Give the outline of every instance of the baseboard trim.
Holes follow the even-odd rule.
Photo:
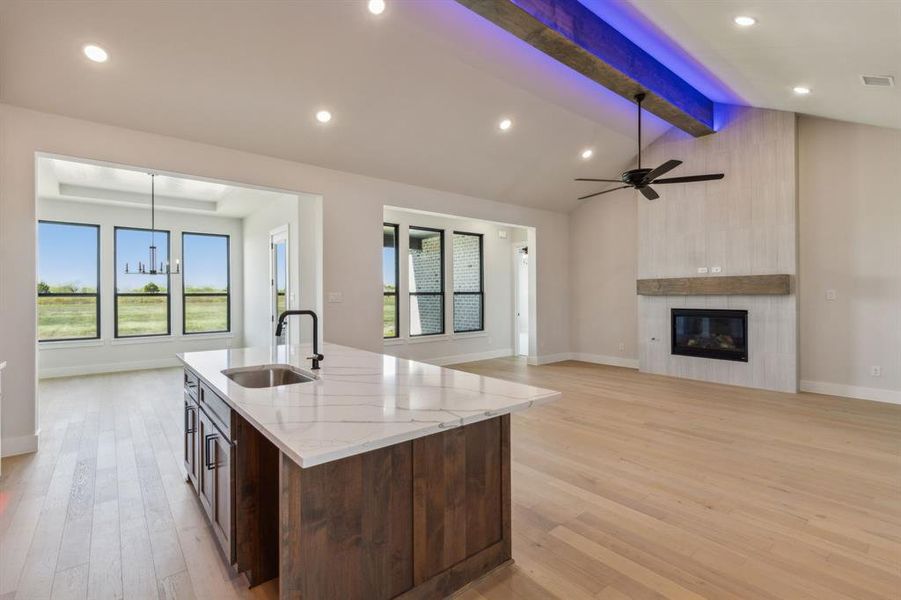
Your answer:
[[[534,357],[529,357],[528,364],[535,365],[544,365],[573,359],[574,354],[570,352],[566,352],[562,353],[559,353],[547,355],[542,355]]]
[[[514,352],[512,348],[505,348],[497,350],[440,357],[424,359],[409,359],[412,360],[420,360],[427,363],[439,366],[443,366],[490,359],[513,356]]]
[[[584,362],[636,369],[640,368],[638,359],[623,357],[585,353],[572,353],[572,360],[576,360]]]
[[[828,382],[808,381],[800,381],[800,390],[806,392],[837,396],[895,404],[901,404],[901,391],[895,390],[857,386],[853,386]]]
[[[0,456],[7,457],[36,452],[38,450],[40,431],[38,431],[33,434],[23,436],[3,438],[0,442]]]
[[[39,370],[39,379],[46,379],[73,376],[109,373],[125,371],[142,370],[180,366],[182,364],[174,357],[109,364],[86,365],[69,367],[44,368]]]

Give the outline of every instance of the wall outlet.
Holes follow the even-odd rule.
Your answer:
[[[881,375],[881,366],[875,365],[874,365],[870,367],[870,375],[874,377],[880,377]]]
[[[836,300],[836,290],[832,289],[827,289],[825,295],[827,301],[832,301]]]
[[[715,266],[711,268],[711,272],[714,273],[721,273],[722,271],[722,267],[718,266]]]
[[[339,303],[343,302],[343,292],[328,292],[328,303]]]
[[[618,347],[619,351],[624,351],[624,342],[619,342]]]
[[[697,273],[701,274],[705,274],[708,273],[708,268],[706,267],[698,267],[697,269]]]

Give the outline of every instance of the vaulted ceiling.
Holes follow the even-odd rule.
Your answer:
[[[636,152],[633,104],[567,68],[455,2],[447,0],[391,1],[382,16],[370,15],[364,1],[233,2],[29,1],[11,0],[0,3],[0,102],[510,203],[567,212],[586,189],[571,178],[612,176],[629,165]],[[739,5],[732,0],[663,2],[638,0],[595,4],[619,10],[620,20],[643,19],[655,31],[642,47],[649,49],[669,34],[682,49],[681,58],[697,70],[686,77],[710,97],[870,122],[881,120],[873,115],[887,112],[879,102],[853,95],[836,102],[824,78],[837,63],[844,71],[888,69],[894,46],[885,34],[896,15],[893,8],[879,10],[869,4],[857,14],[851,4],[833,1],[844,9],[814,10],[809,2],[758,3],[760,30],[735,33],[730,20]],[[800,20],[801,8],[775,9],[788,4],[805,6],[808,17],[828,17],[831,32],[844,17],[853,25],[829,47],[816,19]],[[92,64],[80,53],[83,44],[101,43],[111,53],[108,63]],[[807,65],[815,93],[798,100],[783,88],[797,83]],[[645,121],[645,145],[668,127],[651,115]],[[662,49],[659,59],[682,76],[678,55]],[[816,55],[848,54],[847,61],[817,65]],[[335,116],[326,127],[316,122],[314,113],[325,107]],[[502,116],[513,119],[513,128],[503,133],[496,127]],[[595,150],[591,161],[579,158],[586,147]],[[788,16],[795,29],[774,22]]]

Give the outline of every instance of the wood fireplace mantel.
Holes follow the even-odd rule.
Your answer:
[[[770,275],[724,276],[712,276],[656,279],[637,279],[637,294],[648,296],[686,296],[709,295],[785,295],[790,294],[790,274],[774,274]]]

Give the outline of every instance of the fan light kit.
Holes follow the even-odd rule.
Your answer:
[[[512,126],[512,120],[508,118],[504,118],[499,122],[498,127],[500,130],[505,131],[509,130]]]
[[[755,25],[757,21],[755,18],[748,16],[738,16],[734,18],[734,22],[738,25],[742,27],[749,27]]]
[[[383,13],[386,7],[385,0],[369,0],[368,5],[368,11],[375,15],[379,15]]]
[[[125,274],[152,275],[164,275],[179,274],[179,260],[176,259],[174,270],[170,270],[168,259],[164,264],[161,260],[157,268],[157,248],[155,242],[155,174],[150,172],[151,182],[151,242],[149,248],[149,263],[145,263],[137,261],[137,269],[130,269],[129,264],[125,262]]]
[[[634,96],[638,107],[638,167],[622,173],[620,179],[607,179],[577,178],[576,181],[621,183],[626,185],[612,188],[580,197],[581,200],[629,187],[636,189],[649,200],[660,198],[656,191],[651,188],[650,184],[662,184],[685,183],[718,180],[724,177],[723,173],[702,175],[688,176],[659,179],[660,176],[679,166],[682,162],[678,160],[669,160],[654,169],[642,168],[641,163],[641,105],[646,96],[643,92]]]
[[[108,59],[108,54],[106,50],[99,46],[94,44],[90,44],[83,47],[83,52],[86,57],[93,62],[102,63],[106,62]]]
[[[803,86],[795,86],[793,89],[794,93],[798,95],[806,95],[811,93],[811,89],[807,87]]]
[[[324,124],[329,122],[332,118],[332,114],[326,110],[321,110],[316,113],[316,118],[319,122]]]

